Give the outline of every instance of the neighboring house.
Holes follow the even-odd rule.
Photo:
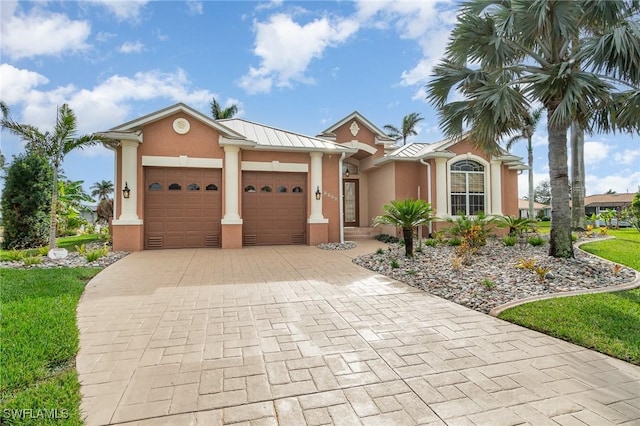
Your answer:
[[[314,137],[307,136],[236,118],[216,120],[180,103],[99,133],[115,141],[116,164],[114,212],[112,231],[114,249],[132,251],[161,248],[204,247],[240,248],[248,245],[301,244],[314,245],[324,242],[343,242],[346,230],[369,227],[373,218],[382,213],[383,205],[394,199],[421,198],[431,202],[438,217],[445,218],[459,213],[518,214],[517,173],[526,168],[517,157],[507,154],[493,158],[479,151],[466,139],[456,142],[446,140],[432,144],[410,144],[400,148],[381,130],[356,111]],[[130,190],[130,198],[124,198],[122,190],[126,185]],[[433,223],[434,230],[443,227],[444,223]]]
[[[636,193],[618,193],[614,194],[600,194],[587,196],[584,201],[585,207],[585,213],[588,217],[594,214],[597,216],[601,212],[607,210],[616,210],[619,216],[623,209],[630,207],[630,206]],[[627,227],[631,226],[629,222],[625,221],[621,221],[617,225],[617,219],[614,219],[612,223],[614,226]],[[599,220],[595,221],[597,226],[605,225],[604,221]]]
[[[544,204],[534,202],[534,219],[538,217],[540,211],[544,211],[543,212],[544,217],[551,217],[551,206]],[[529,218],[529,201],[525,199],[518,199],[519,217],[522,218]]]
[[[97,217],[97,203],[82,203],[82,207],[83,207],[80,211],[80,215],[82,219],[86,220],[89,224],[95,224]]]

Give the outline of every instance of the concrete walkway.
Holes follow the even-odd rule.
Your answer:
[[[136,252],[99,273],[89,284],[78,308],[81,348],[77,360],[87,424],[192,425],[242,424],[261,425],[379,424],[398,425],[640,425],[640,368],[591,351],[502,321],[430,295],[352,264],[351,257],[377,249],[378,242],[362,241],[357,249],[341,252],[302,246],[258,247],[239,250],[196,249]]]

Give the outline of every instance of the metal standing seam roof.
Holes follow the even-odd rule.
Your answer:
[[[232,130],[245,136],[247,140],[255,142],[257,147],[290,149],[309,150],[313,149],[343,151],[350,152],[349,148],[340,145],[329,141],[267,126],[242,119],[233,118],[229,119],[216,120],[222,125]]]
[[[452,142],[446,138],[445,140],[433,143],[411,143],[395,150],[387,154],[384,158],[393,159],[411,159],[416,160],[424,157],[429,153],[438,151],[445,152],[449,152],[443,149],[438,149]]]

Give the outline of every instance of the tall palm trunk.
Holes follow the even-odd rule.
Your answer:
[[[56,248],[57,215],[58,193],[58,166],[54,164],[53,171],[53,187],[52,191],[51,212],[50,222],[49,243],[49,249],[53,249]]]
[[[533,169],[533,154],[532,137],[530,134],[528,137],[528,179],[529,213],[529,219],[534,219],[534,199],[535,195]]]
[[[571,235],[571,215],[569,205],[569,188],[567,154],[567,126],[551,124],[552,120],[548,119],[549,150],[548,155],[552,210],[551,215],[550,247],[549,256],[564,258],[570,258],[574,257]],[[553,108],[548,108],[548,117],[553,117]]]
[[[571,211],[572,217],[571,224],[573,230],[586,230],[586,214],[584,202],[585,194],[585,178],[584,155],[584,131],[578,123],[574,121],[571,127],[571,195],[572,207]]]

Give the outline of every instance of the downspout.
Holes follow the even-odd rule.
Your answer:
[[[346,155],[344,151],[341,155],[339,162],[339,213],[340,217],[339,224],[340,224],[339,228],[340,232],[339,231],[340,237],[340,243],[344,244],[344,217],[343,188],[343,161]]]
[[[430,163],[425,161],[422,158],[419,160],[421,164],[425,165],[427,168],[427,201],[431,206],[432,204],[432,198],[431,177],[431,168]],[[432,231],[432,221],[430,221],[428,227],[429,225],[429,234],[431,237]]]

